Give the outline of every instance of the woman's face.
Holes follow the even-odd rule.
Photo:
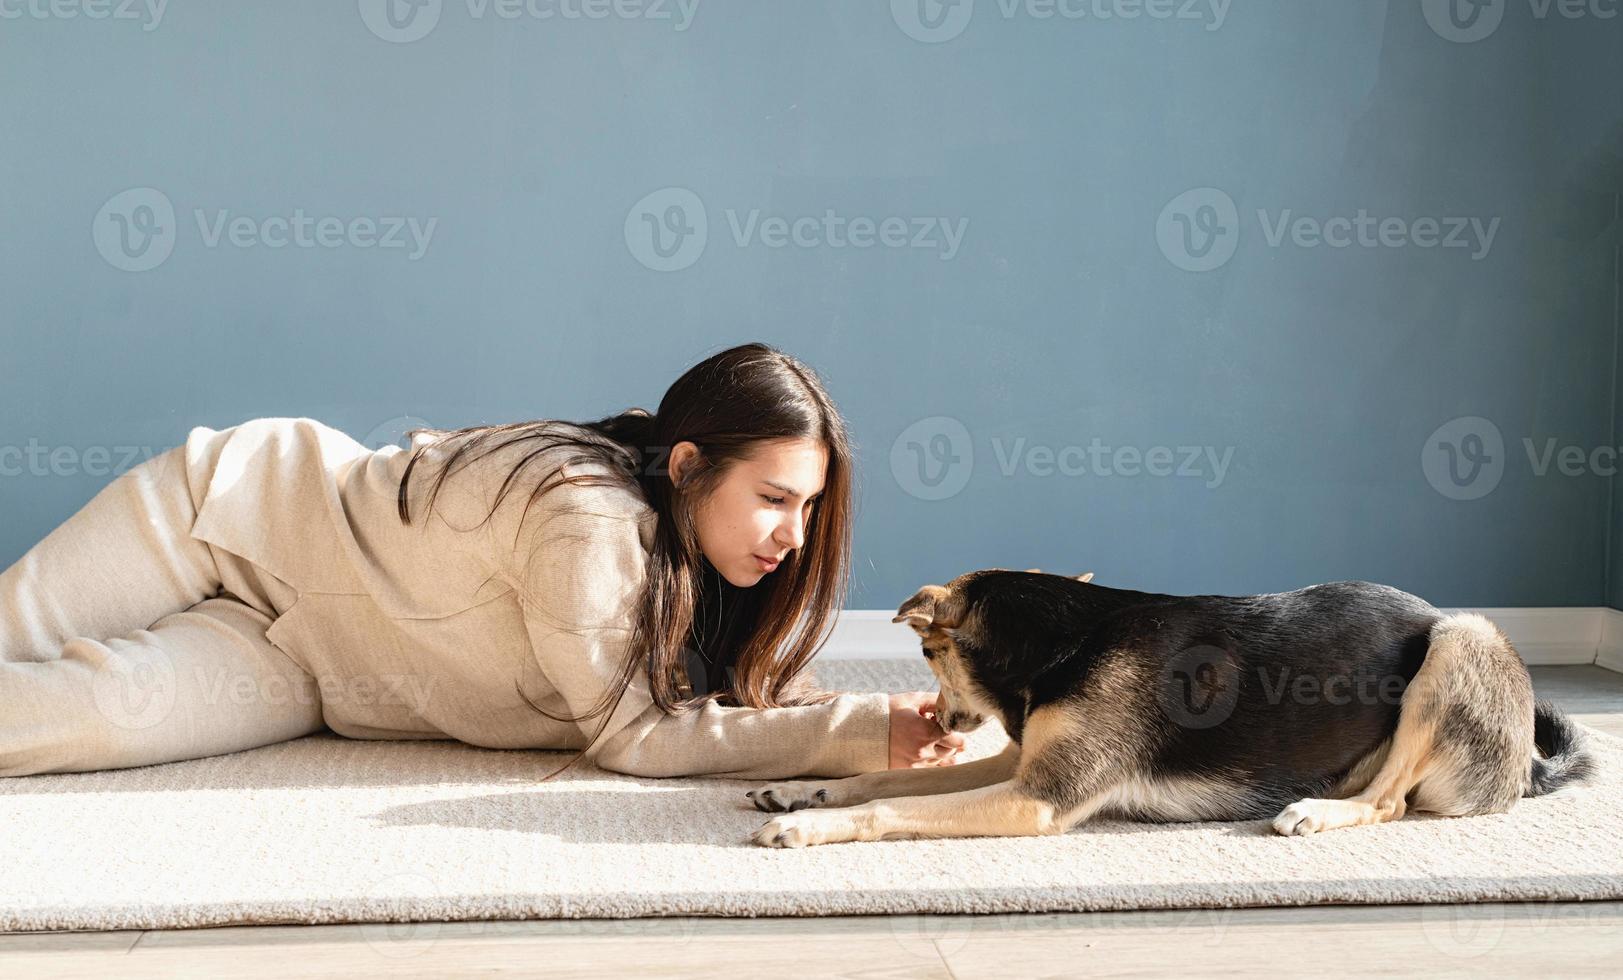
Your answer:
[[[758,443],[754,455],[730,467],[708,499],[702,502],[696,515],[699,543],[706,558],[731,584],[741,587],[753,586],[778,566],[765,564],[762,559],[781,560],[804,545],[806,527],[817,499],[823,491],[828,452],[821,441],[810,439],[781,439]],[[673,481],[679,478],[682,470],[699,452],[693,443],[684,441],[674,447],[669,461]]]

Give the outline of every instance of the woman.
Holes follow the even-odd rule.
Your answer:
[[[547,420],[454,430],[414,430],[412,449],[371,450],[313,419],[260,418],[221,430],[196,427],[182,444],[122,474],[0,576],[0,776],[119,768],[234,752],[323,730],[366,739],[453,738],[485,747],[570,749],[611,770],[652,777],[710,773],[761,779],[952,763],[963,741],[934,724],[930,694],[827,694],[808,687],[803,672],[831,626],[849,570],[852,462],[842,419],[813,371],[770,346],[748,343],[701,361],[673,384],[653,416],[640,409],[586,424]]]

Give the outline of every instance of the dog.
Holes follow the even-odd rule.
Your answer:
[[[843,779],[778,783],[747,793],[757,809],[779,813],[752,836],[762,846],[793,847],[860,840],[1060,834],[1099,814],[1149,822],[1270,820],[1274,833],[1297,836],[1400,819],[1408,810],[1451,816],[1502,813],[1522,799],[1590,779],[1596,766],[1580,730],[1548,702],[1535,702],[1528,670],[1504,633],[1479,613],[1446,614],[1398,588],[1362,581],[1334,582],[1282,593],[1246,596],[1172,595],[1111,588],[1069,576],[995,568],[966,573],[944,585],[926,585],[901,605],[892,621],[912,626],[939,687],[935,718],[946,731],[969,732],[995,717],[1010,738],[1000,755],[957,765],[873,772]]]

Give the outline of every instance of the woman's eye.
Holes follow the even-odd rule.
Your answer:
[[[765,495],[761,495],[763,499],[775,505],[780,505],[785,502],[785,498],[781,497],[773,497]]]

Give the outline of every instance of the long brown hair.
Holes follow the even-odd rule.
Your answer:
[[[556,715],[529,703],[548,718],[574,723],[602,715],[604,726],[639,669],[646,669],[652,698],[667,715],[711,700],[754,709],[820,703],[832,696],[793,683],[824,643],[846,598],[850,563],[853,468],[846,425],[815,371],[797,359],[763,343],[747,343],[714,354],[685,371],[668,389],[654,414],[637,407],[590,423],[548,419],[450,430],[422,429],[441,438],[415,447],[399,484],[398,507],[402,523],[411,524],[406,490],[414,467],[427,449],[449,452],[426,500],[430,512],[441,485],[465,456],[469,462],[521,443],[526,453],[504,478],[486,521],[491,519],[523,470],[544,451],[562,468],[573,463],[609,463],[614,474],[585,473],[536,481],[524,512],[543,493],[562,483],[634,485],[658,516],[646,583],[632,622],[627,656],[614,683],[589,711],[574,717]],[[803,544],[755,587],[727,592],[733,649],[721,651],[712,664],[725,673],[725,682],[685,696],[678,688],[677,667],[691,668],[696,612],[709,607],[706,579],[725,589],[699,547],[694,515],[733,464],[752,457],[763,441],[809,437],[828,450],[824,489],[812,509]],[[694,442],[699,451],[682,471],[680,488],[669,479],[668,457],[680,441]],[[561,458],[550,450],[570,449]]]

